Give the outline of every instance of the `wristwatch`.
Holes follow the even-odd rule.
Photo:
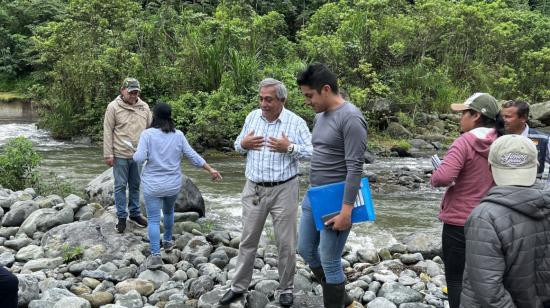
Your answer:
[[[289,154],[293,153],[294,149],[294,144],[291,143],[288,147],[287,149],[287,153]]]

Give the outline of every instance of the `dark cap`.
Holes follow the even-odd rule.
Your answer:
[[[122,84],[122,88],[126,88],[128,92],[136,91],[136,90],[141,92],[140,85],[139,81],[137,79],[133,78],[125,78]]]

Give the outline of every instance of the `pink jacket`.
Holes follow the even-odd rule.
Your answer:
[[[432,186],[436,187],[440,187],[444,186],[448,187],[444,195],[439,216],[440,220],[447,224],[459,226],[464,226],[466,220],[471,212],[480,202],[490,188],[495,185],[488,162],[488,156],[490,145],[497,137],[495,129],[480,127],[472,130],[463,134],[453,142],[446,155],[441,166],[434,171],[430,181]]]

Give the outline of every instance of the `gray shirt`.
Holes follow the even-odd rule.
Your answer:
[[[344,197],[343,202],[349,204],[354,204],[360,184],[363,169],[364,157],[367,141],[367,124],[360,110],[350,102],[346,102],[334,110],[323,112],[316,115],[314,127],[312,133],[313,155],[312,153],[311,164],[310,181],[312,186],[316,186],[338,182],[345,181]]]

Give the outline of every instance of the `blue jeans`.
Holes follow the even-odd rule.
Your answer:
[[[164,231],[164,235],[163,237],[164,241],[172,241],[172,230],[174,222],[174,210],[175,202],[177,198],[177,194],[172,196],[160,197],[151,196],[144,193],[144,199],[147,213],[148,231],[148,235],[150,243],[150,250],[152,255],[160,255],[160,214],[161,208],[163,215]]]
[[[317,231],[312,214],[310,202],[306,194],[303,199],[302,206],[302,213],[300,222],[299,233],[298,252],[309,265],[312,268],[322,267],[324,271],[327,284],[339,284],[344,282],[346,278],[342,268],[341,258],[347,238],[351,229],[344,231],[334,231],[330,229],[324,229],[321,231]]]
[[[117,217],[124,219],[128,217],[128,214],[126,210],[126,192],[127,186],[129,191],[129,198],[128,207],[131,217],[135,217],[140,215],[139,197],[140,179],[140,172],[141,166],[132,159],[115,158],[113,166],[114,186],[114,193],[115,205],[117,213]]]

